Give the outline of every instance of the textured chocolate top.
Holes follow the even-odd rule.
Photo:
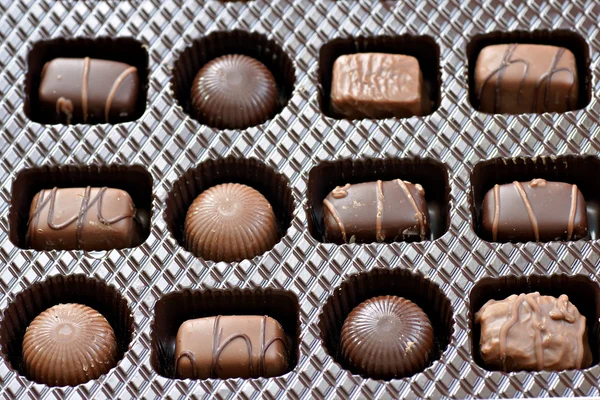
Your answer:
[[[481,325],[480,350],[483,361],[492,369],[507,371],[532,370],[558,370],[590,367],[592,361],[592,357],[587,335],[586,319],[569,300],[565,294],[557,298],[550,296],[542,296],[537,292],[525,294],[512,295],[503,300],[489,300],[475,315],[475,323]]]
[[[213,127],[224,129],[241,129],[260,124],[272,116],[275,112],[277,104],[277,84],[272,74],[265,65],[253,58],[242,55],[225,55],[209,62],[200,70],[194,79],[191,92],[193,111],[199,120]]]
[[[565,48],[545,45],[529,44],[504,44],[485,47],[479,54],[475,68],[475,88],[480,110],[489,113],[506,113],[513,114],[533,112],[562,112],[574,109],[578,104],[578,77],[575,57],[571,51]]]
[[[216,316],[189,320],[183,323],[177,333],[175,356],[176,377],[197,379],[218,378],[222,379],[239,377],[244,378],[270,377],[280,375],[286,372],[289,362],[289,355],[285,333],[277,321],[267,316]]]
[[[422,87],[423,83],[421,71],[418,60],[411,56],[394,54],[372,53],[360,53],[341,56],[335,61],[332,74],[331,103],[333,110],[342,116],[353,119],[372,118],[408,117],[415,115],[422,115],[423,111]]]
[[[482,228],[485,236],[493,241],[505,242],[509,241],[518,242],[533,241],[576,240],[586,237],[588,232],[588,226],[586,204],[583,196],[576,185],[560,182],[550,182],[543,179],[535,179],[529,182],[514,182],[510,184],[496,185],[484,196],[482,211]]]
[[[42,72],[39,90],[39,99],[42,112],[51,123],[90,123],[109,122],[113,123],[130,120],[135,113],[139,89],[139,80],[137,68],[124,63],[113,61],[87,58],[57,58],[45,64]]]
[[[77,385],[99,377],[107,372],[117,364],[117,345],[113,329],[106,319],[94,309],[81,304],[59,304],[48,309],[35,318],[28,327],[24,337],[22,350],[23,354],[23,363],[29,377],[37,382],[53,386]]]
[[[392,242],[398,240],[423,240],[429,237],[430,231],[428,213],[424,190],[421,185],[397,179],[390,181],[379,181],[355,184],[347,184],[342,187],[336,187],[323,201],[324,211],[325,241],[341,244],[345,243]]]
[[[139,238],[138,223],[135,219],[136,209],[129,194],[123,190],[103,187],[99,188],[85,187],[87,188],[56,188],[43,190],[35,195],[31,204],[27,240],[30,247],[37,250],[104,250],[125,248],[135,246]]]
[[[401,297],[393,296],[380,296],[368,300],[355,307],[346,319],[343,325],[341,335],[341,348],[344,359],[360,373],[372,378],[381,379],[389,379],[408,376],[421,371],[427,366],[434,344],[434,333],[429,319],[422,309],[412,302]]]
[[[268,201],[260,192],[246,185],[231,183],[214,186],[202,193],[194,200],[187,213],[184,228],[186,248],[195,255],[213,261],[238,261],[252,258],[263,253],[273,247],[278,242],[277,222],[272,208]]]

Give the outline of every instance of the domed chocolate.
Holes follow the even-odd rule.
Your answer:
[[[78,304],[59,304],[48,309],[36,317],[28,327],[24,337],[22,351],[24,364],[28,377],[37,382],[53,386],[77,385],[99,377],[107,372],[117,364],[117,345],[115,335],[111,326],[103,316],[95,310],[87,306]]]
[[[252,258],[263,253],[273,247],[278,240],[276,217],[270,204],[260,192],[246,185],[230,183],[215,186],[203,192],[194,200],[187,213],[185,223],[185,242],[187,250],[199,257],[214,261],[224,261],[229,262]]]
[[[242,55],[226,55],[208,62],[197,74],[192,85],[191,96],[194,115],[202,122],[213,127],[224,129],[241,129],[257,125],[267,120],[274,114],[277,104],[277,86],[273,75],[265,65],[253,58]]]
[[[427,366],[434,347],[434,333],[429,319],[422,309],[412,302],[401,297],[393,296],[379,296],[368,300],[355,307],[346,319],[343,325],[341,335],[341,343],[342,355],[346,362],[362,375],[377,379],[389,379],[408,376],[421,371]]]

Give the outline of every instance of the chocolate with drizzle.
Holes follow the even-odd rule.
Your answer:
[[[391,181],[382,181],[354,184],[335,188],[323,201],[324,209],[325,241],[341,244],[346,243],[391,242],[400,240],[411,241],[423,240],[430,236],[430,231],[427,207],[424,190],[421,185],[396,179]]]
[[[177,333],[175,356],[175,373],[178,378],[204,379],[213,378],[219,378],[223,379],[236,377],[247,378],[269,377],[281,375],[286,372],[289,362],[289,357],[286,338],[282,326],[275,320],[267,316],[216,316],[189,320],[183,323]]]
[[[489,113],[500,113],[515,114],[533,112],[563,112],[577,108],[578,92],[578,82],[577,67],[575,57],[571,51],[565,48],[545,45],[525,44],[503,44],[484,47],[479,54],[475,68],[475,95],[481,111]]]
[[[490,369],[508,371],[533,370],[557,370],[587,368],[592,364],[592,356],[587,336],[586,320],[564,294],[557,298],[550,296],[542,296],[537,292],[525,294],[512,295],[503,300],[489,300],[475,315],[475,323],[481,325],[480,352],[482,359]]]
[[[131,120],[136,110],[139,87],[139,80],[137,68],[120,62],[84,57],[86,58],[58,58],[48,62],[44,66],[40,79],[39,98],[41,113],[47,123],[99,123],[108,122],[113,123]]]
[[[27,235],[27,241],[30,248],[38,250],[102,250],[117,249],[135,246],[138,240],[139,230],[135,207],[129,194],[123,190],[110,188],[60,188],[56,188],[43,190],[36,194],[31,204]]]
[[[484,238],[496,242],[522,242],[531,241],[576,240],[586,237],[588,232],[587,214],[585,201],[583,196],[576,185],[559,182],[552,182],[541,179],[535,179],[529,182],[515,182],[508,184],[496,185],[484,196],[482,211],[482,230]]]

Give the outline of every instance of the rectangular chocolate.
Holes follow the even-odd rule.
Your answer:
[[[578,105],[578,89],[579,85],[576,59],[571,51],[563,47],[533,44],[501,44],[484,47],[478,55],[475,68],[475,95],[479,105],[479,110],[488,113],[504,113],[509,114],[555,112],[563,112],[575,109]]]
[[[139,88],[139,80],[137,68],[121,62],[84,57],[86,58],[57,58],[45,64],[41,74],[41,80],[39,88],[39,104],[41,113],[49,123],[100,123],[107,122],[114,123],[128,121],[135,115]]]
[[[336,59],[333,69],[331,92],[331,102],[332,108],[337,114],[351,119],[372,118],[382,118],[420,116],[423,112],[423,79],[418,60],[414,57],[405,55],[378,53],[357,53],[359,54],[343,55]]]
[[[36,250],[84,250],[88,251],[117,249],[135,246],[138,242],[139,228],[136,218],[136,209],[132,200],[128,193],[120,189],[88,187],[82,188],[60,188],[42,190],[34,196],[30,209],[27,237],[27,242],[29,247]]]
[[[285,333],[279,322],[269,316],[245,316],[220,316],[200,318],[186,321],[181,325],[177,333],[175,352],[175,373],[178,378],[204,379],[213,378],[225,379],[230,378],[247,378],[270,377],[281,375],[287,371],[289,363],[289,353]]]
[[[430,229],[427,206],[424,190],[421,185],[397,179],[390,181],[381,181],[353,184],[347,184],[342,187],[337,187],[323,200],[324,210],[325,240],[336,244],[350,243],[391,242],[400,240],[409,241],[423,240],[429,237]]]
[[[586,237],[588,233],[588,225],[585,199],[576,185],[560,182],[550,182],[543,179],[534,179],[529,182],[515,182],[508,184],[496,185],[484,196],[482,211],[482,231],[487,239],[496,242],[521,242],[534,241],[538,242],[560,240],[576,240]]]

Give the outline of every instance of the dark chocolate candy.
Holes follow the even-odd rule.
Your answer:
[[[411,56],[394,54],[374,53],[357,53],[359,54],[344,55],[337,58],[334,64],[332,76],[331,99],[331,104],[333,111],[341,116],[353,119],[372,118],[408,117],[422,115],[424,106],[422,73],[417,59]]]
[[[272,318],[265,316],[216,316],[189,320],[183,323],[177,332],[175,355],[175,371],[178,378],[206,379],[211,378],[246,378],[269,377],[281,375],[286,372],[289,364],[289,356],[285,332],[279,323]]]
[[[586,205],[584,198],[576,185],[559,182],[550,182],[543,179],[535,179],[529,182],[514,182],[510,184],[496,185],[484,196],[482,211],[482,229],[485,237],[494,242],[522,242],[531,241],[576,240],[586,237],[588,233],[588,227]]]
[[[135,113],[139,89],[139,80],[137,68],[121,62],[87,58],[58,58],[46,63],[42,72],[39,90],[39,101],[42,115],[50,123],[98,123],[109,122],[113,123],[131,120]]]
[[[475,323],[481,325],[480,354],[486,365],[492,369],[506,371],[535,370],[559,370],[588,368],[592,362],[592,356],[587,336],[586,318],[580,314],[577,308],[571,303],[566,295],[562,295],[557,298],[550,296],[542,296],[537,292],[527,294],[513,295],[503,300],[489,300],[475,315]]]
[[[272,207],[266,198],[258,191],[248,186],[240,184],[229,183],[215,186],[201,193],[194,201],[187,212],[184,231],[186,248],[196,256],[213,261],[224,261],[229,262],[252,258],[263,253],[273,247],[278,240],[277,223]]]
[[[514,114],[534,112],[564,112],[576,108],[578,104],[578,77],[575,57],[571,51],[565,48],[545,45],[527,44],[504,44],[488,46],[482,49],[477,59],[475,69],[475,91],[479,104],[479,110],[489,113],[501,113]]]
[[[87,188],[56,188],[43,190],[36,194],[31,204],[27,238],[29,247],[36,250],[106,250],[132,247],[138,244],[139,232],[139,225],[136,219],[136,209],[129,194],[123,190],[103,187],[99,188],[85,187]]]
[[[419,185],[397,179],[384,182],[380,181],[356,184],[347,184],[342,187],[336,187],[323,201],[324,209],[325,241],[341,244],[346,243],[392,242],[399,240],[413,241],[426,239],[430,234],[430,229],[424,189]]]
[[[24,366],[28,376],[37,382],[53,386],[77,385],[99,377],[107,372],[117,364],[117,345],[114,331],[104,316],[88,306],[77,304],[59,304],[48,309],[35,318],[28,327],[24,337],[22,350]]]
[[[241,129],[260,124],[270,118],[275,112],[277,104],[277,84],[272,74],[265,65],[253,58],[242,55],[225,55],[209,62],[200,70],[193,81],[191,93],[193,113],[200,121],[217,128],[224,129]]]
[[[346,362],[362,374],[374,379],[389,379],[408,376],[421,371],[427,366],[434,347],[434,334],[432,326],[428,317],[422,309],[412,302],[401,297],[393,296],[380,296],[368,300],[355,307],[345,320],[341,333],[341,343],[342,354]]]

